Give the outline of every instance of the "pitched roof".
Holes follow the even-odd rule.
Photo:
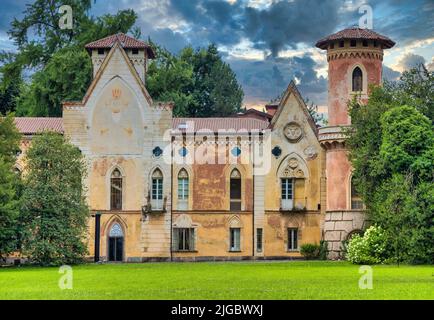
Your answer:
[[[268,113],[263,112],[252,108],[247,110],[243,113],[236,114],[235,117],[246,117],[255,118],[255,119],[271,121],[272,117],[272,115]]]
[[[123,33],[119,33],[95,41],[87,44],[85,46],[86,49],[97,49],[102,48],[107,49],[112,48],[117,41],[124,49],[146,49],[149,58],[154,59],[156,54],[150,45],[142,41],[129,36]]]
[[[20,133],[25,134],[34,134],[39,133],[45,130],[58,132],[63,134],[63,118],[35,117],[17,117],[13,120],[15,120],[15,124]]]
[[[253,130],[263,130],[267,128],[270,122],[262,120],[246,117],[232,117],[222,118],[214,117],[212,118],[174,118],[172,124],[173,130],[178,130],[181,132],[192,131],[196,132],[200,130],[204,132],[208,131],[217,132],[220,130],[224,130],[245,131],[249,132]]]
[[[190,130],[195,130],[193,132],[209,130],[213,132],[217,132],[220,130],[231,130],[240,131],[245,130],[249,132],[253,130],[262,130],[267,128],[270,122],[251,118],[233,118],[173,118],[172,123],[172,129],[184,132]],[[25,134],[36,134],[45,130],[56,131],[54,132],[64,133],[63,124],[63,118],[24,117],[15,117],[15,123],[20,133]]]
[[[353,28],[348,28],[328,36],[321,39],[316,43],[316,47],[322,49],[326,49],[329,42],[337,40],[375,40],[383,44],[385,48],[392,48],[396,43],[389,38],[369,29],[364,29],[357,27],[351,27]]]

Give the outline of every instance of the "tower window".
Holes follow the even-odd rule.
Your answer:
[[[133,50],[132,48],[132,53],[133,55],[137,55],[139,52],[140,51],[136,48],[134,48]]]
[[[367,40],[363,40],[363,42],[362,43],[364,47],[368,47],[368,41]]]
[[[105,51],[103,48],[99,48],[98,50],[98,54],[100,55],[104,55]]]
[[[358,67],[357,67],[353,70],[352,77],[352,91],[355,92],[359,92],[363,91],[363,77],[361,69]]]
[[[377,41],[374,41],[374,47],[378,47],[378,45]]]
[[[330,43],[330,49],[334,49],[334,43]]]
[[[357,42],[355,41],[357,40],[351,40],[350,43],[351,48],[352,47],[356,47]]]
[[[344,47],[344,41],[342,40],[340,41],[339,42],[339,47],[342,47],[340,48]]]
[[[363,209],[363,202],[360,196],[360,195],[356,189],[353,179],[351,179],[351,209],[354,210],[358,210]]]

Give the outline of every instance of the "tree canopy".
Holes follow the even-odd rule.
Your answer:
[[[240,111],[243,98],[243,91],[229,65],[222,60],[215,45],[211,44],[206,48],[200,48],[195,50],[191,47],[184,48],[178,55],[174,55],[163,48],[153,44],[157,52],[157,59],[151,63],[148,71],[147,86],[151,96],[157,100],[171,100],[175,102],[174,116],[202,117],[231,115]]]

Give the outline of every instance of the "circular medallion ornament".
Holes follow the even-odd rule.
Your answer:
[[[241,154],[241,149],[239,147],[236,147],[232,148],[231,152],[234,157],[239,157]]]
[[[288,141],[292,143],[296,143],[297,142],[302,138],[303,134],[301,126],[296,122],[290,122],[284,127],[283,132]]]

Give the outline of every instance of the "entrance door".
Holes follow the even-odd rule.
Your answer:
[[[109,261],[123,261],[124,239],[123,231],[122,230],[121,226],[117,223],[115,223],[111,228],[109,233],[108,246],[108,253]]]

